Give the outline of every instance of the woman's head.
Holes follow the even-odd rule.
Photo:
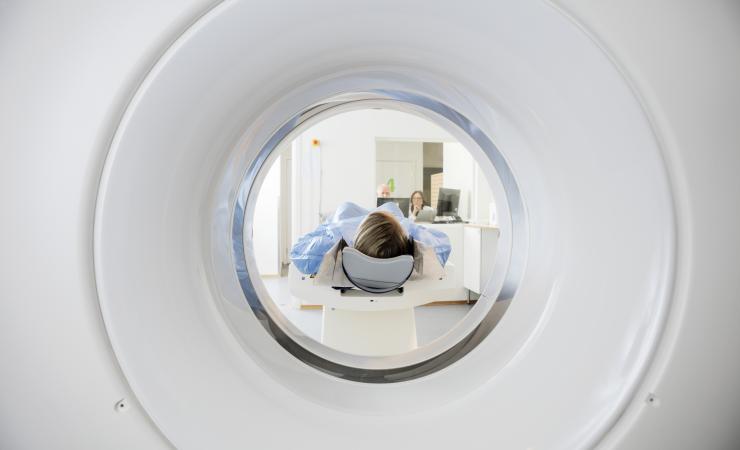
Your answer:
[[[425,204],[425,200],[422,191],[417,190],[412,193],[410,198],[411,202],[411,207],[412,209],[416,207],[416,208],[421,209]]]
[[[368,215],[359,226],[356,234],[354,246],[357,250],[368,256],[376,258],[390,258],[406,254],[409,241],[402,226],[394,216],[386,212],[381,211],[377,211]]]

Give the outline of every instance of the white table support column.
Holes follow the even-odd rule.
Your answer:
[[[414,308],[371,311],[363,311],[340,309],[330,306],[323,307],[321,343],[344,352],[372,356],[381,356],[399,354],[417,348],[417,343]]]

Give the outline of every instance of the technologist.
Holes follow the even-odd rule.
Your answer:
[[[423,195],[422,191],[417,190],[412,193],[410,199],[409,212],[408,217],[410,221],[415,221],[420,211],[426,210],[430,210],[434,209],[427,205]]]

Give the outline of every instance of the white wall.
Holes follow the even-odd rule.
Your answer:
[[[423,189],[423,142],[377,140],[376,145],[376,174],[375,185],[386,183],[390,177],[394,179],[394,188],[391,192],[391,197],[400,198],[410,198],[412,192]]]
[[[258,269],[260,275],[279,275],[279,254],[278,245],[279,233],[280,177],[280,158],[278,158],[267,173],[259,193],[255,207],[253,230],[254,251]]]
[[[460,198],[458,210],[458,215],[464,219],[470,218],[470,200],[471,194],[474,188],[474,182],[475,162],[472,157],[462,144],[454,142],[452,143],[445,143],[443,147],[443,187],[460,190]]]
[[[446,131],[428,121],[406,113],[385,110],[360,110],[337,115],[321,122],[306,131],[297,139],[297,143],[304,148],[309,147],[313,138],[319,139],[321,143],[321,182],[320,209],[322,214],[331,213],[341,202],[352,201],[366,208],[374,208],[376,203],[376,139],[401,141],[405,140],[441,142],[455,140]]]
[[[496,224],[498,220],[493,194],[488,181],[483,174],[479,165],[475,164],[474,187],[471,204],[471,211],[470,220],[476,223],[490,223],[489,217],[489,212],[493,209],[495,217],[492,224]]]
[[[291,188],[292,192],[291,199],[291,217],[292,221],[291,228],[291,241],[295,242],[298,238],[316,228],[319,223],[321,180],[321,146],[311,146],[311,139],[304,133],[291,143]]]
[[[461,190],[458,215],[464,219],[479,223],[488,223],[490,203],[494,201],[488,182],[470,153],[460,144],[456,142],[443,144],[443,187]]]

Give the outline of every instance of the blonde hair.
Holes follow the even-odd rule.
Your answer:
[[[407,252],[409,242],[404,230],[398,220],[392,215],[386,212],[377,211],[368,215],[358,228],[355,239],[354,248],[368,256],[376,258],[390,258],[402,255]]]

